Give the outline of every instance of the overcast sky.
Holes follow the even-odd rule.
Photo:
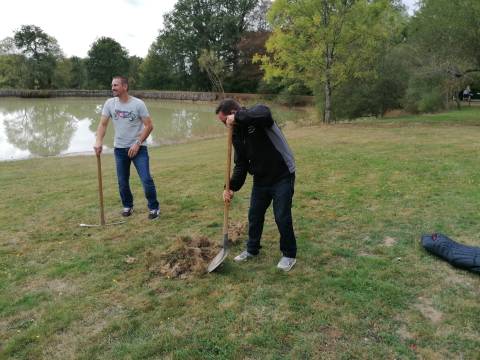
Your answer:
[[[1,7],[2,11],[0,25],[0,40],[10,36],[23,25],[34,25],[38,26],[49,35],[56,38],[66,57],[74,56],[85,57],[93,42],[100,37],[105,36],[113,38],[129,51],[130,55],[145,57],[150,46],[156,38],[163,22],[163,14],[172,10],[177,0],[3,0]],[[411,8],[417,0],[402,0]]]
[[[2,0],[0,28],[0,40],[11,35],[23,25],[32,24],[38,26],[49,35],[56,38],[65,55],[69,57],[73,56],[86,57],[92,43],[100,37],[105,36],[113,38],[129,51],[130,55],[145,57],[150,46],[156,38],[163,22],[163,14],[172,10],[176,0]]]

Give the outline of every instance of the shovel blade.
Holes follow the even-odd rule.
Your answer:
[[[215,270],[224,260],[227,256],[229,252],[229,249],[227,248],[222,248],[222,249],[209,264],[207,269],[208,273],[209,273]]]

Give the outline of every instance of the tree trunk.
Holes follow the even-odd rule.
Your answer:
[[[331,102],[332,97],[331,74],[331,65],[332,61],[331,50],[327,44],[326,53],[326,62],[325,75],[324,92],[325,100],[324,113],[324,117],[323,122],[328,124],[332,122],[332,100]]]
[[[324,113],[323,122],[329,124],[332,120],[332,113],[331,94],[332,96],[331,78],[332,54],[333,50],[327,42],[325,52],[325,62],[324,95],[325,99],[324,108]],[[329,23],[329,6],[328,1],[324,0],[323,3],[323,25],[327,30]]]
[[[328,78],[325,82],[325,90],[324,88],[325,93],[325,97],[324,118],[324,123],[325,123],[329,124],[332,120],[331,101],[331,86],[330,81]]]

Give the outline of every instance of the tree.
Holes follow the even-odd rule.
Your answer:
[[[128,74],[129,84],[129,88],[133,89],[137,89],[139,85],[140,81],[140,68],[143,61],[143,59],[137,56],[133,56],[129,57],[129,67]]]
[[[480,73],[480,28],[478,19],[480,18],[480,2],[473,0],[452,1],[444,0],[422,0],[420,6],[408,27],[408,41],[412,76],[407,99],[407,106],[414,111],[432,111],[448,106],[452,98],[457,99],[458,91],[473,81],[474,75]]]
[[[57,62],[53,77],[52,87],[59,89],[66,89],[70,88],[72,73],[72,64],[71,60],[67,58],[63,58],[58,61]]]
[[[423,49],[421,56],[428,52],[443,60],[443,68],[456,76],[461,76],[467,73],[480,71],[480,28],[479,24],[480,12],[480,2],[473,0],[452,1],[442,0],[423,0],[411,23],[409,30],[409,38],[416,47]]]
[[[70,58],[71,67],[70,72],[70,82],[69,87],[73,89],[82,89],[86,87],[87,83],[87,77],[86,60],[80,58],[78,57],[74,56]]]
[[[34,25],[23,25],[20,29],[15,32],[13,38],[15,46],[27,59],[27,64],[26,85],[30,88],[36,89],[41,88],[51,88],[53,84],[53,78],[57,60],[63,56],[60,48],[56,39],[45,33],[41,28]]]
[[[253,30],[245,32],[237,45],[239,56],[238,56],[236,72],[227,74],[227,80],[229,84],[230,91],[237,92],[249,92],[253,93],[259,91],[259,86],[264,74],[259,63],[253,61],[254,56],[263,56],[266,51],[265,44],[271,33],[265,30]]]
[[[367,0],[278,0],[273,3],[269,16],[274,32],[267,42],[267,56],[260,57],[268,79],[283,78],[287,80],[301,79],[317,96],[321,105],[323,121],[328,123],[333,120],[332,105],[333,91],[349,79],[361,79],[371,75],[380,48],[384,47],[393,34],[399,30],[397,14],[398,12],[390,1],[384,0],[371,1]]]
[[[142,88],[147,89],[154,89],[177,90],[184,89],[186,86],[186,74],[182,66],[183,63],[177,53],[174,53],[170,44],[166,44],[167,40],[165,36],[159,35],[156,40],[151,46],[145,59],[140,66],[140,83]]]
[[[102,37],[93,43],[88,53],[87,66],[87,70],[90,86],[93,88],[105,89],[110,88],[111,79],[115,76],[128,76],[129,70],[129,60],[127,50],[121,46],[118,42],[111,38],[107,37]]]
[[[223,80],[224,66],[224,62],[218,58],[212,50],[208,51],[209,50],[204,49],[201,54],[199,58],[199,65],[201,70],[207,73],[208,76],[213,87],[213,90],[220,93],[224,96]]]
[[[7,55],[18,54],[21,52],[16,48],[15,41],[12,37],[7,37],[0,41],[0,55]]]
[[[23,55],[15,54],[7,54],[3,55],[0,55],[0,88],[28,88],[26,76],[24,75],[28,73],[26,58]]]
[[[179,0],[172,11],[164,16],[164,26],[150,52],[143,71],[144,80],[155,76],[144,71],[156,62],[167,66],[173,70],[175,80],[180,82],[182,87],[194,90],[206,90],[210,88],[210,82],[207,74],[200,69],[199,59],[203,51],[213,51],[216,57],[224,63],[226,72],[232,74],[229,78],[232,79],[242,75],[238,70],[240,52],[237,46],[245,32],[253,27],[262,25],[261,17],[253,16],[255,10],[262,9],[257,7],[260,3],[266,3],[266,1],[254,0],[241,0],[237,1],[225,0]],[[226,82],[224,87],[229,88],[230,83]]]
[[[335,110],[335,117],[340,118],[353,119],[364,116],[382,116],[388,111],[394,109],[401,109],[407,87],[409,78],[408,67],[405,63],[404,47],[400,46],[396,46],[391,49],[386,49],[385,54],[379,57],[378,61],[374,64],[374,76],[370,76],[360,79],[351,79],[344,82],[337,88],[335,96],[332,103]]]

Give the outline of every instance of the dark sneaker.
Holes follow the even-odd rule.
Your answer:
[[[277,266],[277,268],[287,272],[291,270],[291,268],[295,265],[296,261],[296,259],[283,256],[280,260]]]
[[[127,217],[131,215],[132,215],[133,211],[133,207],[130,208],[126,207],[125,207],[122,212],[122,216]]]
[[[153,220],[158,218],[160,214],[160,210],[158,209],[154,209],[156,210],[150,210],[149,212],[148,219]]]
[[[245,250],[234,258],[234,261],[239,262],[247,261],[247,260],[252,258],[256,256],[257,255],[254,255]]]

